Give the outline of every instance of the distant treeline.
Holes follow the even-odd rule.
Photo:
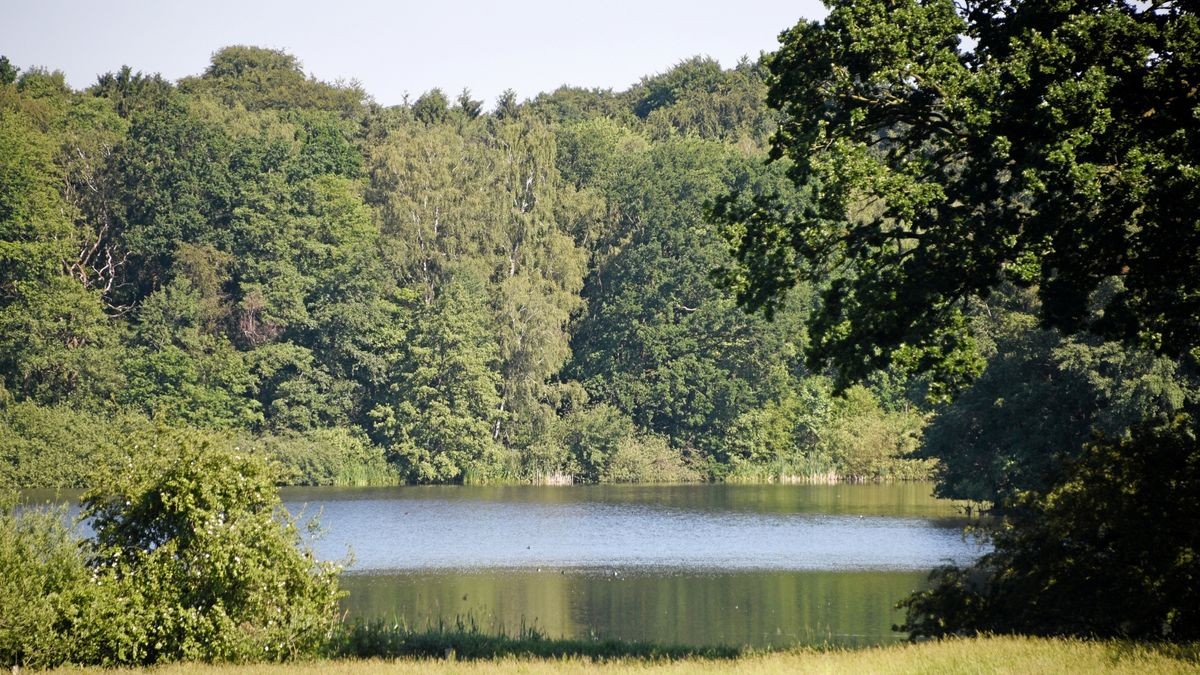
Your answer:
[[[280,51],[238,46],[218,51],[205,73],[173,83],[126,67],[104,75],[85,91],[71,91],[60,72],[0,62],[0,486],[79,486],[91,468],[119,461],[127,438],[167,427],[217,436],[276,461],[286,483],[809,480],[925,477],[931,465],[904,456],[915,447],[925,419],[921,381],[886,374],[837,394],[828,374],[805,367],[806,322],[817,288],[797,287],[773,321],[744,312],[717,282],[737,235],[710,223],[709,209],[722,194],[767,195],[802,208],[808,198],[786,178],[786,162],[764,163],[779,114],[767,108],[764,64],[745,60],[727,71],[711,59],[693,58],[620,92],[564,88],[523,101],[507,91],[489,112],[465,90],[455,98],[433,89],[405,106],[381,107],[358,87],[306,78],[298,59]]]

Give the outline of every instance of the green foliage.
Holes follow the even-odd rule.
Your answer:
[[[6,56],[0,55],[0,85],[9,85],[15,82],[20,69],[15,67]]]
[[[830,422],[825,432],[822,444],[834,467],[846,477],[855,480],[900,479],[921,479],[928,475],[933,463],[928,461],[913,461],[912,455],[917,445],[924,422],[922,415],[915,411],[885,411],[872,393],[864,387],[856,385],[847,389],[842,397],[835,399]]]
[[[671,105],[684,95],[691,92],[710,93],[718,88],[725,75],[719,64],[715,60],[705,57],[693,57],[678,64],[666,72],[652,77],[644,78],[635,92],[641,96],[633,108],[636,115],[644,118],[654,111]]]
[[[182,433],[158,429],[155,434],[140,430],[122,443],[123,462],[117,467],[100,467],[101,477],[84,497],[83,514],[96,538],[80,541],[62,509],[16,505],[9,495],[0,504],[0,663],[26,667],[52,667],[65,664],[140,665],[177,660],[230,661],[280,660],[313,656],[328,643],[338,622],[337,568],[316,561],[302,544],[295,523],[283,512],[266,463],[249,456],[211,446],[192,432]],[[152,439],[151,447],[142,448],[138,439]]]
[[[563,85],[552,92],[539,94],[531,101],[526,104],[532,113],[558,123],[570,123],[588,120],[609,119],[620,119],[625,122],[632,122],[633,115],[622,95],[606,89],[587,89]],[[498,117],[500,107],[496,110]]]
[[[253,384],[252,375],[243,355],[235,349],[225,337],[203,333],[204,321],[200,296],[184,276],[147,298],[139,310],[141,344],[136,345],[123,367],[128,382],[118,397],[119,402],[129,405],[141,405],[148,414],[161,414],[169,422],[217,427],[228,427],[252,424],[261,419],[257,403],[242,396]]]
[[[5,375],[4,387],[19,397],[51,403],[75,399],[102,399],[111,395],[118,385],[119,376],[115,359],[120,353],[114,328],[105,315],[97,294],[84,289],[69,277],[55,276],[41,283],[23,283],[18,286],[20,295],[11,303],[0,308],[0,365]]]
[[[770,60],[770,103],[785,116],[774,142],[773,156],[791,158],[794,179],[820,188],[821,199],[810,211],[781,210],[768,219],[736,214],[747,226],[737,246],[751,281],[741,297],[753,305],[770,305],[780,288],[851,266],[850,276],[834,278],[813,321],[814,363],[833,362],[846,379],[860,378],[907,350],[918,350],[920,369],[946,367],[945,379],[959,387],[974,373],[954,363],[963,344],[962,307],[967,298],[986,295],[1006,275],[1037,281],[1044,322],[1069,332],[1085,329],[1178,358],[1200,344],[1199,232],[1195,226],[1197,175],[1187,167],[1198,142],[1187,92],[1200,64],[1194,56],[1200,32],[1193,9],[1177,3],[1136,7],[1116,1],[1044,11],[1037,3],[983,7],[959,17],[952,2],[879,2],[834,2],[824,22],[802,22],[783,35],[781,49]],[[1091,295],[1114,275],[1124,281],[1101,315],[1090,315]],[[794,249],[800,264],[787,254],[760,256],[762,245]],[[962,34],[977,43],[970,52],[958,48]]]
[[[106,656],[108,649],[121,650],[128,645],[119,633],[127,622],[120,615],[122,604],[107,591],[85,560],[84,551],[71,528],[65,510],[44,505],[18,505],[13,492],[0,497],[0,612],[5,618],[0,624],[0,664],[38,668],[51,667],[70,662],[103,662],[118,660]]]
[[[436,124],[446,121],[449,115],[449,102],[445,95],[440,89],[434,88],[424,94],[415,101],[412,108],[413,115],[416,120],[428,125]]]
[[[701,474],[687,464],[678,451],[670,446],[665,438],[655,435],[642,434],[634,436],[627,436],[622,439],[616,449],[608,459],[607,465],[600,475],[601,482],[626,483],[656,483],[691,482],[701,479]]]
[[[344,428],[315,429],[304,433],[291,431],[278,434],[239,438],[237,447],[267,460],[272,466],[278,483],[285,485],[324,485],[347,486],[394,485],[402,482],[403,477],[394,465],[389,463],[383,449],[370,443],[364,435]]]
[[[834,469],[833,460],[822,440],[832,420],[834,401],[830,385],[824,378],[812,377],[801,381],[777,400],[770,400],[761,406],[742,413],[731,426],[727,446],[733,480],[749,476],[780,480],[826,474]]]
[[[337,568],[315,561],[310,551],[298,548],[302,540],[295,524],[283,512],[267,464],[246,454],[218,448],[184,433],[163,431],[145,448],[136,440],[126,447],[131,464],[108,475],[83,497],[83,516],[89,519],[97,540],[89,561],[97,575],[97,583],[114,585],[129,622],[122,633],[131,641],[126,652],[106,656],[114,662],[145,663],[185,659],[213,661],[280,660],[314,654],[330,636],[337,619]]]
[[[121,415],[115,421],[110,413],[99,414],[83,411],[69,405],[43,406],[29,401],[0,406],[0,489],[14,490],[29,487],[56,488],[87,488],[96,470],[102,467],[114,468],[120,460],[117,444],[124,434],[148,426],[145,420],[131,415]]]
[[[65,237],[68,231],[61,195],[56,190],[62,174],[54,162],[54,148],[51,137],[41,129],[33,117],[7,97],[0,104],[0,242],[4,242],[0,249],[0,292],[6,301],[17,292],[15,284],[20,281],[42,281],[53,274],[66,249]]]
[[[640,93],[641,97],[634,106],[634,113],[646,119],[646,125],[656,137],[668,136],[676,133],[760,144],[776,129],[776,118],[762,103],[766,94],[765,71],[760,65],[744,59],[732,70],[722,70],[713,59],[695,57],[679,64],[665,73],[642,81],[633,91]]]
[[[1200,450],[1194,417],[1182,413],[1169,422],[1137,425],[1127,438],[1094,438],[1064,469],[1064,478],[1045,494],[1029,493],[1016,500],[1012,525],[996,532],[993,549],[970,571],[947,567],[934,577],[935,587],[908,599],[908,629],[915,636],[1017,631],[1037,635],[1079,635],[1179,641],[1196,640],[1200,633],[1200,588],[1195,581],[1200,575],[1200,530],[1191,523],[1200,489]]]
[[[63,274],[66,261],[77,257],[77,238],[71,222],[71,210],[58,190],[63,181],[63,170],[56,165],[53,139],[23,107],[7,100],[0,101],[0,318],[0,370],[4,389],[17,396],[37,398],[51,403],[77,394],[105,397],[113,375],[109,352],[115,340],[98,295]]]
[[[201,78],[185,78],[180,84],[181,90],[212,96],[229,105],[240,104],[251,111],[266,108],[283,109],[318,109],[350,114],[358,111],[365,95],[357,86],[332,85],[305,77],[300,63],[296,57],[282,51],[248,46],[230,46],[220,50],[213,55],[210,66]]]
[[[420,482],[445,482],[460,479],[467,470],[487,474],[497,465],[500,448],[494,439],[494,425],[498,419],[500,402],[497,347],[484,322],[487,313],[480,297],[480,284],[467,281],[450,284],[432,306],[417,308],[416,317],[391,380],[388,397],[372,411],[376,437],[383,439],[407,476]]]
[[[736,182],[753,185],[772,182],[777,176],[761,176],[726,147],[712,141],[680,140],[657,144],[643,151],[631,147],[613,163],[626,167],[602,187],[619,209],[620,221],[600,238],[599,250],[604,252],[583,290],[591,309],[579,324],[573,339],[573,360],[568,370],[594,397],[627,412],[639,426],[669,437],[674,447],[695,449],[706,463],[721,463],[727,430],[738,416],[774,395],[799,368],[796,322],[804,308],[798,302],[795,311],[774,324],[738,311],[732,300],[710,281],[710,272],[727,258],[717,232],[704,221],[704,203]]]
[[[646,149],[649,141],[632,130],[606,117],[591,117],[564,126],[556,133],[558,168],[564,179],[578,186],[602,186],[610,184],[624,159]]]
[[[817,376],[800,380],[779,399],[770,401],[741,415],[731,427],[727,444],[731,471],[730,480],[807,481],[849,480],[853,481],[922,479],[929,475],[933,463],[913,458],[924,422],[923,415],[915,409],[886,410],[875,393],[863,386],[854,386],[835,396],[830,379]]]
[[[810,367],[833,366],[841,387],[880,373],[922,373],[929,401],[942,404],[921,454],[941,460],[939,489],[944,495],[994,501],[994,551],[971,569],[942,571],[936,589],[908,601],[913,635],[992,631],[1195,639],[1194,531],[1167,542],[1160,524],[1197,508],[1195,418],[1177,411],[1194,408],[1196,359],[1200,335],[1200,234],[1195,217],[1200,176],[1189,167],[1197,153],[1192,84],[1199,70],[1200,21],[1189,3],[988,3],[967,7],[948,2],[833,2],[823,22],[802,22],[781,36],[782,48],[769,59],[770,104],[784,116],[773,141],[772,158],[789,160],[789,176],[815,195],[811,204],[796,205],[769,193],[751,198],[734,193],[715,208],[738,261],[721,276],[747,306],[776,310],[786,289],[801,281],[819,284],[820,302],[810,319]],[[869,420],[869,406],[851,416]]]
[[[1043,492],[1059,478],[1063,463],[1073,459],[1094,432],[1119,437],[1137,421],[1169,416],[1197,397],[1196,384],[1183,377],[1177,364],[1170,359],[1085,335],[1065,338],[1057,331],[1037,328],[1034,315],[998,305],[989,309],[990,320],[977,322],[977,330],[993,343],[995,352],[982,375],[951,404],[941,411],[927,430],[921,456],[940,459],[937,471],[939,494],[946,497],[991,502],[1000,510],[1027,491]]]
[[[679,451],[670,447],[663,437],[640,432],[628,416],[613,406],[603,403],[576,409],[559,419],[523,455],[523,475],[535,483],[567,477],[574,483],[637,482],[655,483],[696,481],[701,478],[700,474],[684,460]]]
[[[230,170],[228,136],[218,126],[192,116],[181,101],[173,100],[170,105],[134,117],[127,137],[116,150],[114,160],[118,174],[123,226],[121,239],[123,247],[139,261],[135,291],[145,293],[153,289],[156,279],[164,276],[171,254],[179,243],[210,245],[223,250],[232,250],[231,225],[234,180]]]
[[[88,91],[95,96],[106,98],[113,102],[115,111],[121,118],[129,118],[137,112],[164,106],[169,102],[174,87],[159,74],[145,75],[139,71],[135,72],[130,66],[123,66],[119,70],[98,76],[97,81]]]
[[[83,479],[66,453],[89,457],[126,422],[109,423],[99,413],[230,437],[279,461],[288,482],[334,483],[537,479],[551,475],[584,481],[713,479],[729,472],[728,432],[739,419],[746,426],[810,374],[799,363],[811,293],[806,286],[776,324],[743,314],[709,276],[714,267],[728,267],[728,246],[707,219],[708,201],[736,186],[799,204],[811,198],[791,188],[781,167],[762,168],[763,142],[776,117],[762,105],[764,66],[747,61],[725,71],[713,59],[693,58],[624,92],[564,88],[523,103],[508,90],[489,114],[465,90],[453,103],[437,88],[407,105],[382,109],[356,87],[308,78],[296,57],[277,50],[235,45],[216,51],[205,73],[173,83],[124,65],[83,92],[71,92],[61,74],[34,68],[0,89],[0,404],[22,404],[8,424],[6,480],[76,486]],[[48,430],[58,418],[79,434],[77,443]],[[580,445],[590,435],[604,438],[595,449]],[[64,451],[36,451],[42,441]]]

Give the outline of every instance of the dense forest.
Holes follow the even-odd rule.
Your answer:
[[[707,216],[716,199],[735,190],[803,203],[806,196],[786,179],[786,166],[763,161],[779,115],[766,107],[765,67],[747,60],[726,71],[711,59],[693,58],[620,92],[564,88],[523,101],[507,91],[489,113],[466,90],[454,98],[434,89],[401,106],[381,107],[356,85],[307,78],[294,55],[237,45],[217,51],[205,73],[175,83],[125,67],[103,75],[85,91],[71,91],[60,72],[2,62],[0,113],[0,486],[83,486],[92,468],[122,462],[121,439],[136,430],[191,429],[273,459],[288,483],[513,482],[868,479],[926,477],[930,462],[905,456],[914,448],[926,416],[907,379],[885,378],[838,392],[828,370],[811,370],[803,363],[813,286],[804,286],[772,321],[744,312],[713,272],[730,264],[730,243]]]

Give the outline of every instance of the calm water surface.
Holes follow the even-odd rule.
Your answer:
[[[679,486],[300,488],[282,491],[289,511],[319,516],[326,534],[315,545],[322,559],[353,558],[342,584],[352,593],[344,604],[352,617],[400,619],[417,626],[468,617],[485,629],[512,629],[532,623],[551,636],[634,639],[695,644],[780,645],[829,642],[871,644],[900,638],[889,627],[903,618],[892,606],[923,583],[929,569],[945,561],[967,562],[982,551],[962,536],[960,517],[954,505],[931,498],[929,485],[900,485],[774,486],[698,485]]]

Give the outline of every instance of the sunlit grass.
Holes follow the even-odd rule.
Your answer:
[[[292,664],[230,665],[177,664],[153,668],[154,675],[190,675],[194,673],[217,675],[292,675],[354,673],[632,673],[960,673],[1200,673],[1200,645],[1162,646],[1126,643],[1008,637],[993,637],[889,646],[866,649],[805,649],[772,653],[753,653],[731,658],[690,656],[676,659],[636,657],[601,659],[572,655],[556,658],[507,657],[491,660],[436,659],[358,660],[334,660]],[[116,673],[137,671],[92,669],[55,672]]]

